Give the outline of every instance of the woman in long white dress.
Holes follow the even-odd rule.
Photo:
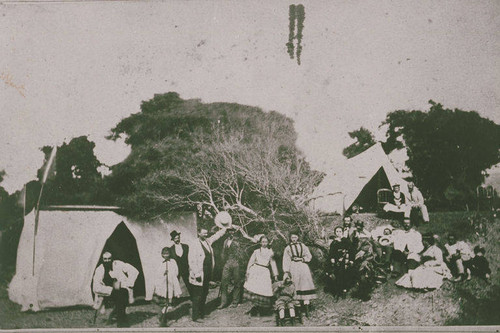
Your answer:
[[[397,281],[396,280],[396,285],[406,288],[415,289],[431,290],[440,288],[444,279],[450,279],[452,276],[450,271],[444,262],[442,250],[435,244],[435,236],[423,238],[426,248],[421,256],[421,260],[423,263],[414,270],[410,270]]]
[[[313,279],[308,264],[312,259],[311,253],[308,247],[304,244],[298,241],[299,239],[299,232],[294,231],[290,233],[290,244],[286,246],[283,255],[283,268],[284,274],[289,274],[296,288],[297,300],[300,300],[305,305],[306,315],[308,315],[308,306],[311,300],[317,298]]]
[[[278,274],[277,267],[274,258],[274,253],[268,246],[269,242],[267,236],[262,236],[260,239],[260,247],[254,251],[247,265],[246,280],[244,285],[245,293],[245,297],[251,301],[254,306],[251,311],[252,316],[258,312],[261,313],[272,307],[272,298],[273,294],[272,289],[272,283],[276,278]]]

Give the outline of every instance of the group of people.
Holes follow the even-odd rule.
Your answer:
[[[183,294],[181,280],[185,286],[192,302],[191,317],[194,322],[202,322],[207,313],[206,305],[211,283],[214,278],[216,260],[213,245],[216,241],[224,237],[221,256],[222,275],[219,292],[220,301],[219,310],[228,306],[237,307],[245,299],[251,301],[253,306],[249,315],[264,315],[272,313],[273,306],[279,318],[283,319],[287,315],[293,320],[297,314],[296,307],[300,305],[308,316],[310,300],[317,298],[312,275],[308,265],[312,258],[309,248],[299,240],[299,232],[294,231],[290,232],[290,241],[283,251],[282,260],[282,274],[279,274],[274,252],[269,246],[269,240],[266,235],[248,236],[241,227],[232,225],[228,227],[222,226],[210,236],[207,228],[199,228],[197,239],[189,244],[181,243],[180,233],[175,230],[171,232],[172,246],[163,248],[159,262],[156,282],[154,288],[154,294],[164,299],[165,303],[161,310],[160,325],[165,325],[167,314]],[[109,299],[114,303],[114,307],[108,319],[109,323],[115,319],[119,328],[128,326],[126,305],[133,303],[133,287],[138,274],[137,269],[128,263],[113,259],[112,254],[106,251],[102,257],[102,262],[95,271],[93,282],[93,290],[96,296],[95,310],[104,312],[103,299]],[[252,245],[254,249],[248,260],[249,249]],[[230,294],[228,287],[232,284],[234,288]]]
[[[251,315],[268,315],[273,307],[279,321],[289,316],[293,322],[298,308],[309,315],[309,305],[311,300],[316,298],[316,292],[309,264],[313,258],[309,248],[300,241],[300,232],[294,231],[289,232],[289,242],[282,252],[282,273],[278,271],[275,254],[266,235],[249,236],[240,226],[215,224],[220,228],[209,235],[208,228],[199,228],[197,238],[188,245],[181,242],[181,234],[175,230],[170,233],[173,246],[163,248],[158,263],[158,271],[153,293],[166,301],[162,308],[160,324],[165,326],[167,315],[180,297],[186,294],[180,286],[183,281],[192,303],[191,317],[194,322],[202,322],[207,313],[206,304],[211,282],[215,278],[216,258],[220,258],[217,265],[223,268],[219,292],[220,302],[218,309],[238,306],[244,298],[252,302]],[[484,248],[477,246],[473,249],[466,241],[457,241],[455,234],[449,234],[446,245],[441,244],[439,237],[433,234],[422,234],[414,228],[410,220],[412,210],[419,209],[425,222],[429,222],[429,216],[422,195],[412,183],[408,183],[408,197],[401,193],[399,184],[394,185],[391,200],[383,206],[383,210],[401,213],[404,218],[401,225],[396,221],[390,224],[378,226],[371,231],[367,230],[362,221],[353,221],[351,216],[344,216],[342,225],[334,229],[324,270],[325,290],[339,297],[344,297],[352,289],[352,295],[367,301],[376,285],[387,281],[389,277],[396,278],[396,285],[407,288],[425,290],[440,288],[444,279],[451,279],[456,282],[471,279],[472,274],[488,280],[490,271]],[[106,251],[102,256],[102,262],[95,271],[93,282],[96,312],[103,311],[104,299],[111,299],[115,305],[108,320],[117,319],[117,326],[127,326],[126,306],[134,302],[133,289],[139,271],[130,264],[114,259],[111,253]],[[214,255],[213,244],[223,237],[221,257]],[[229,292],[230,284],[234,289]]]
[[[408,188],[408,196],[405,195],[401,190],[400,184],[394,184],[392,194],[387,202],[382,209],[387,212],[402,213],[405,219],[410,219],[410,215],[414,209],[421,212],[424,222],[429,222],[429,216],[427,208],[425,204],[423,195],[413,182],[408,182],[407,186]]]
[[[409,219],[404,219],[400,229],[396,221],[391,224],[379,226],[371,231],[366,230],[362,222],[356,221],[353,227],[351,216],[344,216],[343,225],[335,228],[325,269],[326,280],[325,289],[337,296],[344,296],[350,289],[355,288],[354,294],[365,300],[370,299],[370,293],[376,284],[385,282],[390,277],[396,278],[396,285],[411,289],[430,290],[440,288],[445,278],[457,282],[471,279],[471,275],[476,275],[488,281],[490,272],[488,261],[484,257],[485,249],[477,245],[473,250],[468,243],[462,240],[458,241],[453,233],[449,235],[446,244],[441,246],[439,236],[429,233],[423,235],[412,226]]]

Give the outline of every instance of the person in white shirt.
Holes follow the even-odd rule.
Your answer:
[[[110,297],[114,303],[114,308],[109,317],[108,322],[116,315],[117,327],[128,327],[128,320],[126,314],[126,307],[128,303],[133,303],[133,291],[132,289],[140,272],[134,266],[119,260],[113,260],[111,252],[104,252],[102,256],[102,263],[96,268],[93,279],[93,290],[96,296],[95,299],[94,308],[97,310],[101,309],[104,297]]]
[[[424,202],[424,199],[422,194],[414,184],[413,182],[408,182],[408,195],[406,199],[406,205],[405,218],[409,219],[412,209],[418,209],[421,211],[424,222],[429,222],[429,216],[427,208]]]
[[[445,246],[446,251],[446,255],[445,259],[452,272],[458,275],[454,281],[462,281],[467,278],[470,279],[470,275],[471,273],[470,268],[471,260],[474,256],[474,253],[472,249],[469,244],[464,241],[456,241],[456,237],[453,233],[448,236],[448,242]]]
[[[398,276],[407,272],[407,270],[416,268],[420,262],[420,258],[419,254],[424,248],[422,241],[422,237],[421,233],[412,228],[409,220],[405,219],[403,223],[403,230],[399,229],[394,230],[393,234],[393,255],[392,253],[393,274]]]
[[[166,314],[172,309],[174,299],[178,299],[182,293],[178,277],[178,269],[176,261],[170,255],[171,251],[168,247],[164,247],[161,252],[162,262],[159,266],[156,275],[154,290],[154,294],[159,296],[165,299],[165,306],[162,308],[160,320],[160,326],[162,327],[166,326],[167,322]]]
[[[198,322],[205,317],[205,306],[206,300],[209,290],[209,283],[211,279],[215,265],[214,250],[213,252],[212,244],[226,233],[226,228],[222,228],[212,236],[208,237],[208,230],[205,228],[200,228],[198,232],[198,236],[197,240],[193,242],[189,248],[188,260],[189,266],[189,281],[191,285],[192,313],[192,320]]]

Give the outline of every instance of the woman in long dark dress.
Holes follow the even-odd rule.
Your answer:
[[[327,267],[327,290],[336,296],[344,296],[352,286],[354,276],[353,271],[353,260],[354,262],[353,245],[349,239],[343,237],[343,231],[341,227],[336,227],[334,231],[334,238],[330,246]]]

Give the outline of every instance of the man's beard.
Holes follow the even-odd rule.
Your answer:
[[[103,265],[106,272],[109,272],[112,268],[112,262],[103,262]]]

